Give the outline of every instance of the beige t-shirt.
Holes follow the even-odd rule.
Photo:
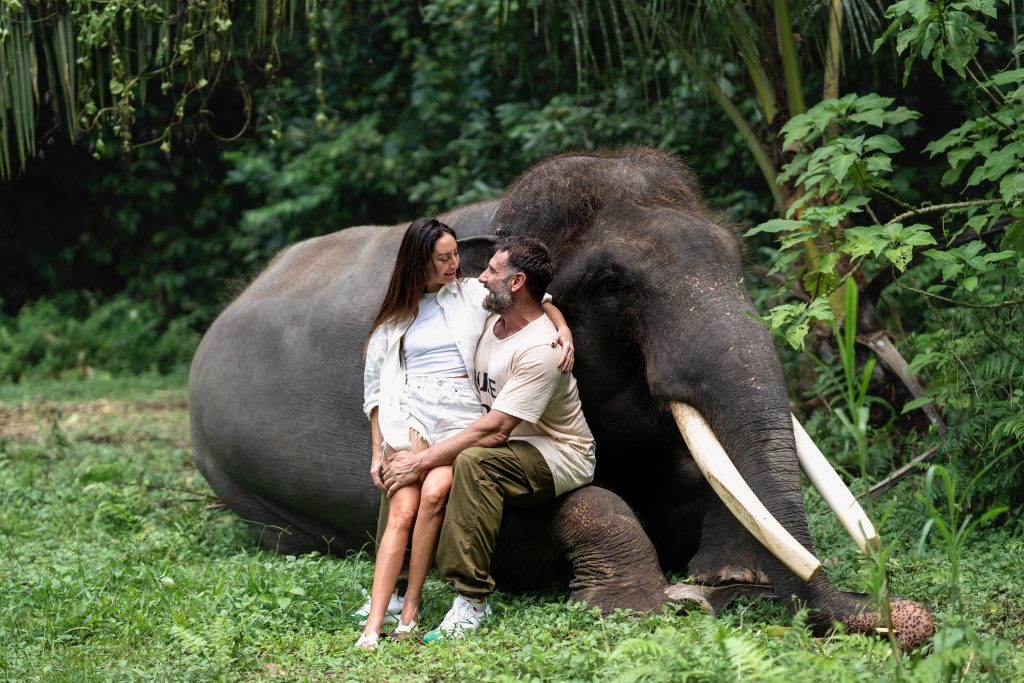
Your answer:
[[[510,439],[529,442],[541,452],[552,474],[557,496],[593,481],[595,465],[595,441],[585,419],[578,395],[576,381],[572,374],[561,374],[557,367],[560,349],[549,344],[556,330],[546,315],[542,315],[521,330],[503,339],[498,339],[492,331],[500,316],[493,315],[487,319],[475,356],[476,383],[483,405],[519,418],[523,421],[511,432]]]

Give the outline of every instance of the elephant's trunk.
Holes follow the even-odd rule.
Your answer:
[[[748,485],[753,495],[739,497],[757,500],[785,532],[768,531],[774,525],[759,509],[742,513],[755,528],[762,526],[766,533],[752,532],[755,537],[776,539],[780,544],[768,543],[782,553],[791,569],[780,569],[787,579],[802,585],[815,574],[819,563],[808,556],[813,554],[805,515],[793,427],[784,378],[770,334],[753,316],[750,301],[735,279],[721,272],[696,273],[658,298],[655,316],[670,327],[671,343],[665,343],[656,335],[644,348],[650,392],[668,408],[679,402],[693,407],[694,412],[674,410],[676,417],[705,421],[738,472],[736,479]],[[700,463],[700,455],[691,444],[690,452]],[[779,589],[781,576],[769,576]]]

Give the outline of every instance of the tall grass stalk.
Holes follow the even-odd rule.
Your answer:
[[[963,487],[959,487],[959,478],[956,472],[938,463],[928,468],[922,491],[915,496],[924,507],[928,517],[922,529],[918,543],[918,553],[922,552],[929,533],[934,529],[938,531],[943,549],[950,563],[950,589],[955,607],[959,611],[963,610],[961,580],[961,561],[968,539],[977,528],[1009,510],[1007,506],[992,507],[976,518],[970,513],[964,512],[972,487],[988,468],[984,468]],[[940,499],[941,510],[935,503],[936,498]]]
[[[901,650],[893,624],[888,571],[889,562],[895,543],[891,541],[889,544],[876,546],[868,544],[867,548],[869,565],[866,589],[874,605],[878,608],[883,626],[886,630],[885,634],[890,646],[890,657],[893,667],[895,680],[904,680],[906,672]],[[892,508],[890,507],[883,515],[879,526],[883,526]]]
[[[842,394],[846,408],[836,408],[835,413],[845,430],[854,440],[857,450],[857,461],[862,481],[866,482],[868,469],[869,399],[867,391],[875,364],[875,359],[870,357],[859,374],[856,365],[856,350],[857,290],[853,285],[845,288],[845,315],[842,329],[833,321],[833,330],[836,337],[845,382]]]

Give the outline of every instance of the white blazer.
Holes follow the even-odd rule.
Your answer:
[[[410,449],[408,429],[402,398],[402,389],[405,384],[405,371],[401,356],[401,340],[413,321],[409,320],[383,324],[374,331],[368,343],[364,371],[364,412],[369,418],[373,409],[378,407],[378,419],[384,441],[395,450]],[[475,377],[474,357],[476,348],[489,312],[481,306],[488,290],[474,277],[444,285],[437,293],[437,301],[443,311],[445,320],[464,362],[467,376],[473,382]]]

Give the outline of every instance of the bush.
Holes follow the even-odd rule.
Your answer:
[[[138,302],[121,295],[96,306],[84,317],[78,317],[51,300],[45,299],[26,305],[13,318],[0,318],[0,381],[18,381],[23,378],[55,377],[68,372],[77,372],[87,377],[97,370],[117,374],[129,374],[150,371],[166,374],[186,368],[200,337],[187,317],[165,322],[155,305],[149,302]]]

